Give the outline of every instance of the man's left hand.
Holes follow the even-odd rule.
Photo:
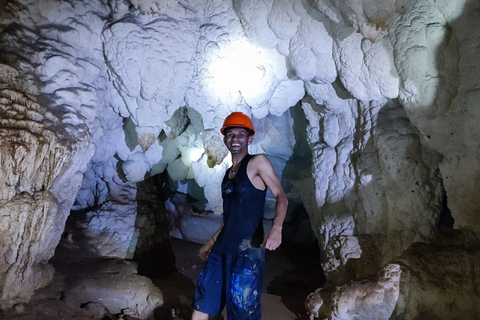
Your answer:
[[[270,250],[274,250],[278,248],[280,245],[282,241],[282,227],[278,226],[273,226],[269,233],[267,235],[262,245],[266,247],[266,249]]]

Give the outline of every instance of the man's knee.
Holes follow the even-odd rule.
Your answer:
[[[194,310],[192,316],[192,320],[208,320],[208,314],[202,312],[197,310]]]

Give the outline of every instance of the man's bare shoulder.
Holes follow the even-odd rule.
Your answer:
[[[267,156],[268,155],[262,154],[255,154],[250,161],[250,162],[254,168],[261,170],[272,167],[272,165],[270,161]]]
[[[251,162],[252,161],[261,163],[259,162],[266,162],[264,161],[270,162],[268,158],[265,154],[255,154],[253,155],[252,156]]]

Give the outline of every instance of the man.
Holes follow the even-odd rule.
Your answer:
[[[232,167],[228,169],[222,182],[223,214],[223,223],[211,240],[200,249],[200,256],[207,260],[205,266],[198,279],[194,300],[192,320],[207,320],[209,315],[219,316],[226,305],[228,320],[239,320],[244,319],[253,320],[261,318],[260,302],[262,289],[265,258],[265,249],[274,250],[278,248],[282,239],[282,227],[288,204],[288,200],[270,162],[265,155],[249,155],[248,146],[252,143],[255,130],[249,117],[240,112],[233,112],[225,120],[220,132],[224,135],[224,142],[232,157]],[[262,223],[267,187],[276,198],[275,217],[271,230],[264,239]]]

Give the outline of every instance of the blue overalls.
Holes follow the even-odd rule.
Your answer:
[[[260,190],[254,187],[247,175],[247,164],[253,156],[247,154],[242,160],[237,175],[232,179],[228,178],[229,172],[228,169],[222,182],[223,214],[224,225],[214,245],[204,268],[197,281],[193,309],[212,315],[219,316],[226,305],[228,320],[240,320],[244,319],[253,320],[261,318],[261,306],[260,302],[263,283],[263,276],[265,260],[265,248],[259,246],[263,241],[263,226],[262,222],[265,202],[266,190]]]

